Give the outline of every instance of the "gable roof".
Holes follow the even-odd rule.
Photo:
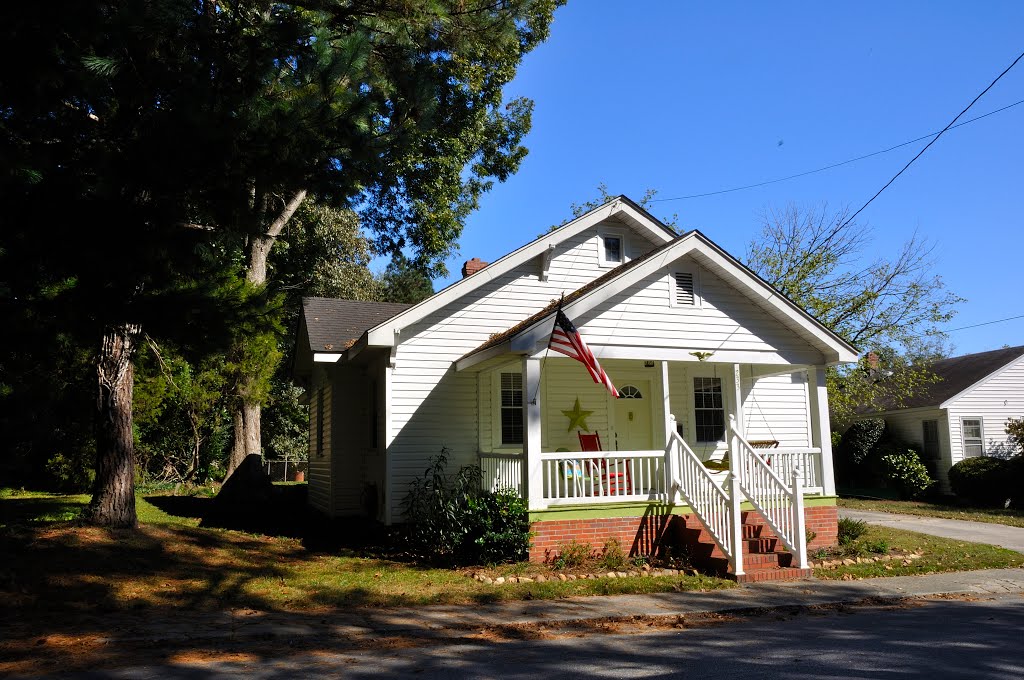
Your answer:
[[[622,220],[635,229],[646,232],[656,241],[669,242],[677,236],[675,231],[658,220],[628,197],[620,195],[502,257],[476,272],[457,281],[423,301],[369,329],[364,343],[373,346],[392,346],[395,341],[395,331],[414,323],[487,282],[542,254],[549,248],[611,217]]]
[[[572,314],[585,311],[670,262],[690,253],[697,253],[747,290],[747,296],[777,318],[782,317],[798,326],[812,337],[816,346],[828,348],[833,355],[829,362],[846,362],[856,360],[857,350],[842,338],[726,252],[697,230],[692,230],[639,257],[613,269],[559,300],[554,300],[540,311],[503,332],[493,336],[486,342],[457,360],[458,370],[479,360],[487,350],[492,350],[512,341],[515,337],[537,332],[540,325],[555,313],[559,305],[566,311],[574,305],[582,306]]]
[[[309,346],[312,352],[340,352],[350,347],[370,328],[404,311],[412,306],[408,304],[362,301],[317,297],[306,297],[302,299],[303,313],[303,320],[309,342]]]
[[[944,408],[955,399],[1012,362],[1024,355],[1024,346],[1018,346],[965,355],[936,361],[929,369],[940,379],[906,400],[898,410],[934,406]]]

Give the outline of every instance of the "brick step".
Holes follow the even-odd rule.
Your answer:
[[[770,553],[775,552],[780,543],[776,537],[763,537],[744,540],[742,545],[745,553]]]
[[[739,576],[729,575],[726,577],[734,580],[739,583],[744,583],[778,581],[799,580],[797,579],[809,578],[813,576],[813,570],[809,568],[805,569],[801,569],[796,567],[777,567],[779,568],[745,570],[745,574]]]

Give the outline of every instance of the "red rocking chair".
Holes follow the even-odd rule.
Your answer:
[[[631,474],[629,461],[625,460],[621,461],[622,470],[617,462],[612,469],[609,469],[609,462],[607,458],[602,457],[589,460],[587,464],[590,470],[599,470],[601,483],[608,495],[627,495],[631,487]],[[588,434],[578,431],[578,435],[582,452],[598,452],[603,451],[600,440],[599,433]]]

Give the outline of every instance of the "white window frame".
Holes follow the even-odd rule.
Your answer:
[[[677,267],[671,269],[669,276],[669,285],[670,307],[685,309],[702,308],[702,300],[699,269],[695,267]],[[691,274],[693,282],[693,302],[691,305],[683,304],[677,301],[677,274]]]
[[[603,268],[611,268],[619,266],[627,262],[629,259],[627,255],[628,249],[628,242],[625,233],[619,230],[602,230],[598,232],[597,247],[598,265]],[[620,246],[620,259],[616,261],[606,259],[605,238],[615,238],[619,240]]]
[[[522,372],[519,364],[512,364],[495,369],[491,374],[491,405],[492,427],[492,451],[498,451],[515,452],[523,450],[525,439],[527,435],[526,430],[527,424],[524,417],[523,424],[523,436],[524,442],[516,443],[503,443],[502,434],[502,414],[501,391],[502,374],[513,374],[518,375],[522,378]],[[526,399],[525,382],[522,386],[523,398]]]
[[[714,446],[721,449],[726,445],[728,424],[729,402],[727,397],[726,382],[721,376],[705,375],[694,375],[689,376],[690,401],[691,405],[693,441],[700,446]],[[696,379],[718,380],[721,387],[723,423],[722,439],[703,441],[698,439],[698,425],[696,415],[698,408],[696,402],[696,387],[694,383]],[[699,410],[712,410],[703,408]]]
[[[984,420],[981,416],[963,416],[960,418],[961,430],[961,444],[964,458],[982,456],[985,454]],[[968,454],[968,438],[966,434],[966,421],[976,421],[978,424],[979,437],[970,437],[972,442],[969,446],[980,446],[980,453],[974,454]]]

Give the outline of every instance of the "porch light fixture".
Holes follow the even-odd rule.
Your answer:
[[[655,361],[651,361],[648,360],[644,361],[644,367],[647,368],[654,368],[655,366]]]

